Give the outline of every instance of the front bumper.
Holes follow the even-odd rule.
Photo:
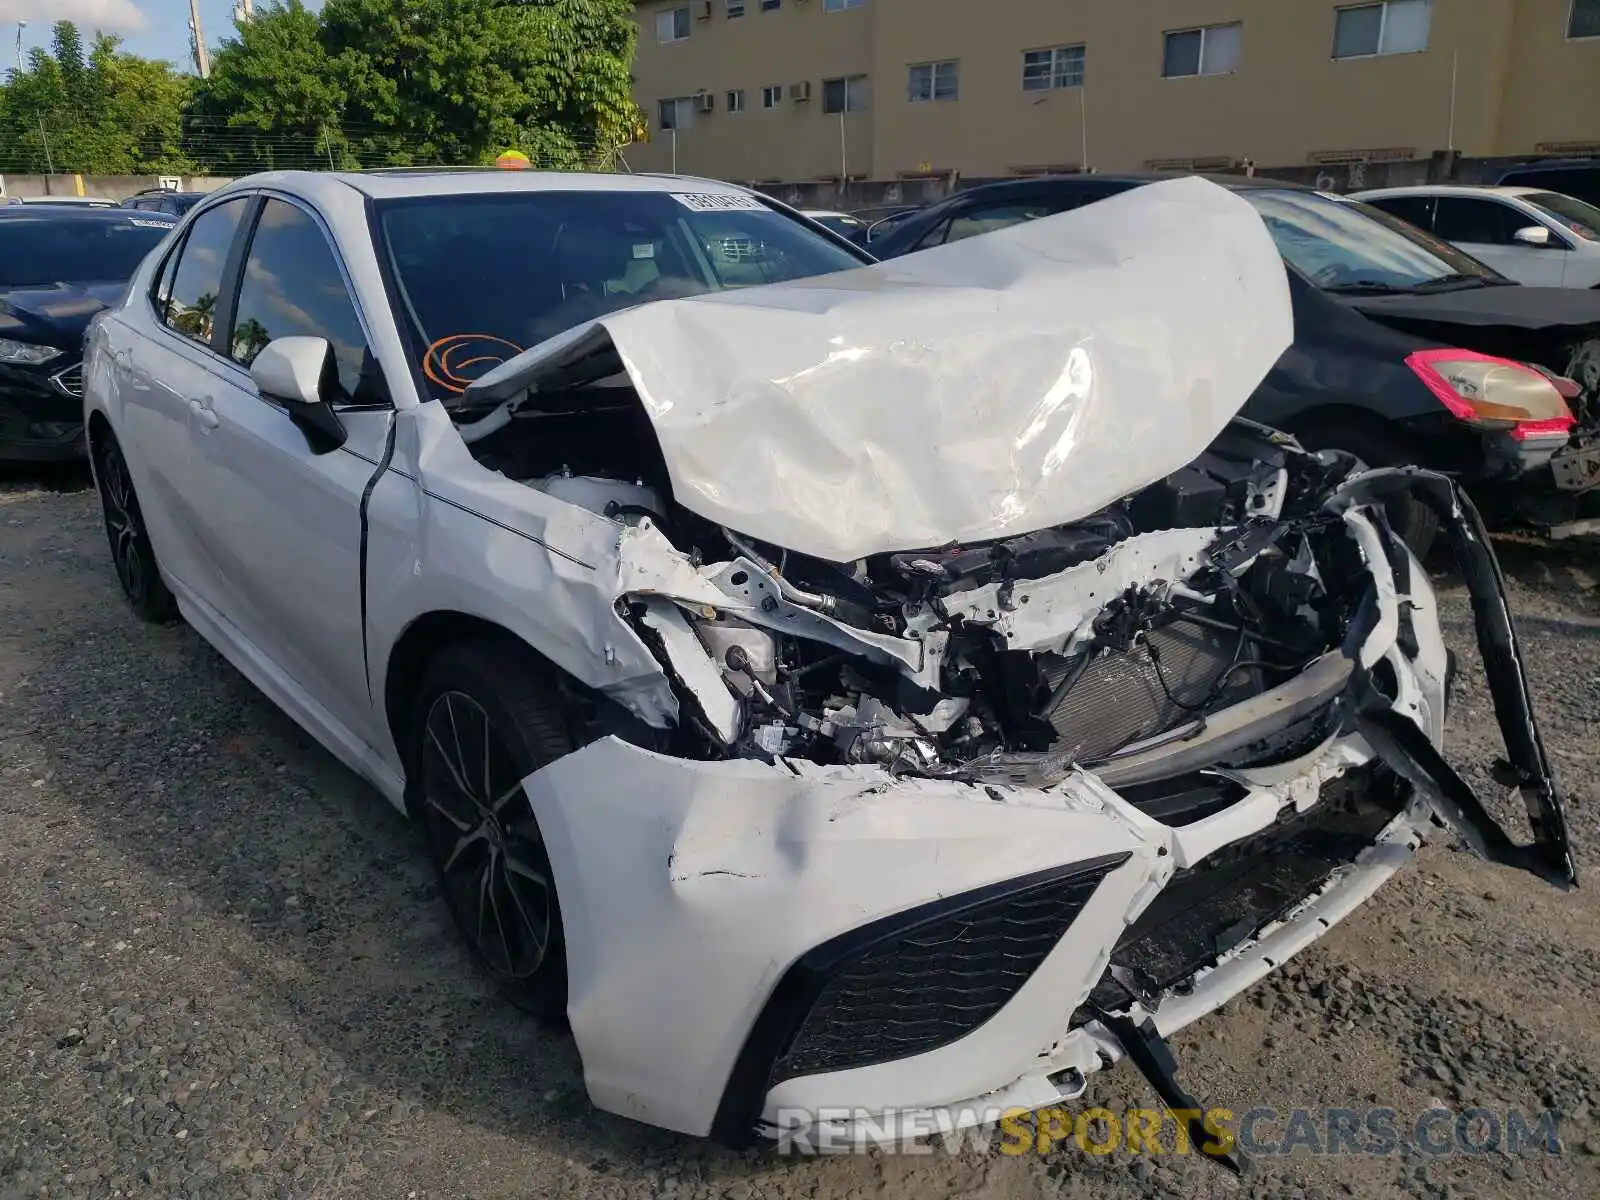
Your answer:
[[[983,1122],[1082,1093],[1087,1076],[1122,1056],[1129,1021],[1166,1035],[1211,1011],[1324,933],[1400,867],[1436,821],[1448,822],[1475,850],[1556,876],[1571,857],[1532,718],[1498,575],[1475,515],[1444,478],[1423,472],[1371,472],[1347,486],[1342,513],[1371,571],[1370,618],[1348,651],[1353,671],[1333,731],[1288,763],[1227,773],[1232,801],[1185,825],[1167,824],[1084,769],[1045,789],[897,777],[876,766],[820,766],[803,760],[688,762],[607,738],[528,776],[524,786],[548,846],[566,929],[570,1019],[593,1102],[601,1108],[672,1129],[738,1143],[795,1129],[794,1113],[858,1112],[879,1141]],[[1439,757],[1447,661],[1428,578],[1396,539],[1351,503],[1377,502],[1388,488],[1415,486],[1438,500],[1457,547],[1477,565],[1469,572],[1501,725],[1543,841],[1536,852],[1512,846]],[[1340,821],[1333,796],[1355,780],[1359,794],[1389,788],[1390,807],[1341,824],[1336,841],[1296,842],[1291,858],[1302,865],[1269,902],[1248,902],[1198,956],[1158,920],[1160,902],[1222,863],[1267,861],[1257,850],[1301,822]],[[1243,893],[1212,886],[1207,904],[1236,904]]]
[[[64,365],[58,360],[43,368],[0,368],[0,461],[69,461],[82,459],[86,454],[83,427],[81,362]]]

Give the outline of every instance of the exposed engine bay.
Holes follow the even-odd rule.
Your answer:
[[[1262,765],[1294,754],[1328,736],[1327,705],[1349,676],[1338,650],[1357,621],[1361,589],[1329,588],[1325,581],[1363,572],[1361,550],[1342,519],[1320,505],[1343,471],[1264,428],[1239,419],[1191,466],[1082,521],[994,542],[871,556],[843,565],[786,551],[711,524],[672,504],[663,471],[648,459],[648,429],[627,436],[631,391],[589,388],[589,400],[606,392],[607,461],[628,460],[633,477],[599,474],[558,431],[581,417],[545,403],[472,445],[479,460],[571,504],[614,518],[634,535],[666,539],[702,579],[692,602],[635,592],[620,601],[628,617],[676,679],[682,716],[669,749],[688,758],[806,758],[819,763],[877,763],[901,775],[1048,786],[1077,764],[1124,783],[1146,782],[1164,772],[1151,764],[1189,746],[1208,768]],[[1282,702],[1264,707],[1258,719],[1211,727],[1215,715],[1282,688],[1310,669],[1288,722]],[[529,476],[529,447],[566,454],[562,469]]]

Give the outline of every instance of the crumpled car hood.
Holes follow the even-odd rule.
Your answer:
[[[1189,463],[1218,435],[1292,341],[1293,324],[1283,263],[1257,212],[1240,198],[1202,179],[1182,179],[1141,188],[1078,210],[853,271],[763,287],[650,303],[604,316],[533,347],[476,381],[465,401],[505,400],[611,342],[654,425],[677,502],[700,516],[775,545],[841,563],[872,554],[999,538],[1078,520]]]

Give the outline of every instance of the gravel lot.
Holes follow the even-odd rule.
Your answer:
[[[1233,1108],[1382,1104],[1412,1115],[1431,1103],[1561,1109],[1562,1154],[1258,1159],[1245,1185],[1194,1159],[952,1153],[797,1161],[732,1153],[593,1112],[586,1104],[575,1049],[563,1030],[525,1020],[476,981],[450,933],[419,843],[402,819],[276,711],[186,627],[145,628],[122,607],[106,558],[97,507],[82,475],[10,475],[0,493],[0,1196],[702,1197],[839,1198],[946,1196],[1592,1197],[1600,1193],[1600,888],[1567,895],[1440,845],[1284,972],[1178,1039],[1184,1078],[1203,1100]],[[1600,557],[1593,550],[1502,544],[1548,742],[1565,788],[1580,857],[1600,842]],[[1493,721],[1485,690],[1473,680],[1452,715],[1451,754],[1483,784]],[[1090,1098],[1113,1108],[1155,1100],[1138,1076],[1122,1067],[1095,1082]],[[1471,643],[1463,593],[1446,586],[1452,642]]]

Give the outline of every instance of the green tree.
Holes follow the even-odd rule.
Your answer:
[[[201,146],[208,128],[231,130],[227,148],[256,165],[409,165],[419,163],[484,163],[507,148],[521,149],[541,165],[574,167],[602,163],[643,132],[642,114],[632,100],[630,70],[635,35],[631,0],[328,0],[320,14],[309,13],[299,0],[286,0],[263,10],[215,55],[212,77],[201,89],[190,128]]]
[[[262,8],[213,54],[211,78],[202,84],[190,112],[188,128],[193,146],[223,175],[275,168],[292,169],[358,165],[339,130],[346,106],[344,86],[322,44],[322,22],[298,0]]]
[[[118,38],[96,34],[86,55],[82,35],[74,23],[63,21],[53,26],[51,50],[33,49],[26,68],[11,71],[0,85],[0,168],[12,170],[128,174],[186,173],[193,167],[181,149],[182,116],[190,93],[189,81],[166,64],[123,53]]]

